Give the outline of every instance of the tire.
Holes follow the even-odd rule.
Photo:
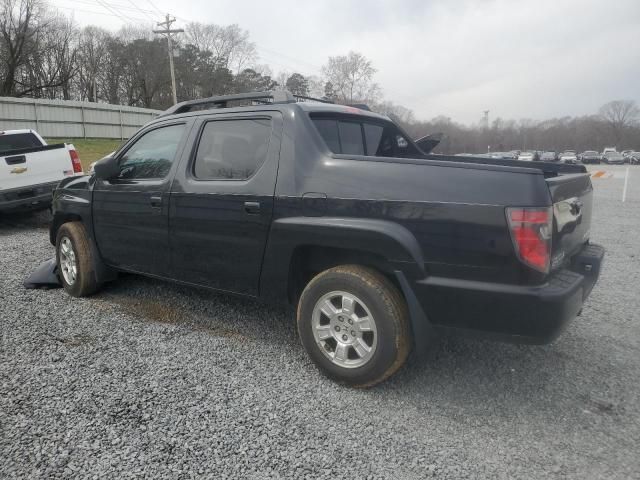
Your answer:
[[[361,388],[373,386],[393,375],[406,361],[411,345],[411,337],[406,303],[397,288],[385,277],[373,269],[356,265],[345,265],[329,269],[319,274],[308,283],[299,300],[297,312],[298,333],[305,349],[313,361],[326,376],[338,382]]]
[[[96,276],[94,271],[91,244],[85,229],[81,222],[62,223],[57,232],[56,239],[56,259],[58,267],[58,275],[65,291],[70,295],[76,297],[88,296],[96,292],[100,286],[96,280]],[[70,269],[70,258],[72,258],[75,269],[73,275],[68,273]]]

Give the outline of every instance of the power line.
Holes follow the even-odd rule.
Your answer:
[[[111,3],[106,0],[95,0],[99,5],[106,9],[120,18],[126,23],[147,22],[148,20],[132,16],[132,14],[125,12],[121,12],[121,10],[134,10],[136,9],[119,4],[115,4]],[[145,14],[144,11],[141,10],[141,13]],[[152,16],[149,20],[153,21]],[[84,1],[82,0],[73,0],[76,1]]]
[[[128,0],[130,4],[134,6],[135,8],[146,16],[151,20],[154,21],[154,18],[152,16],[141,9],[135,4],[133,0]]]
[[[133,9],[131,6],[125,5],[124,4],[111,1],[110,3],[113,7],[139,11],[143,13],[148,13],[152,14],[156,13],[152,10],[144,9],[141,8],[137,5],[132,2],[128,2],[133,5]]]
[[[284,54],[260,46],[256,49],[261,50],[281,57],[287,59],[296,63],[305,64],[312,68],[314,70],[321,72],[322,68],[318,66],[303,60]]]
[[[129,23],[129,20],[118,12],[110,7],[106,2],[102,2],[101,0],[96,0],[97,3],[101,6],[121,19],[124,23]]]
[[[74,7],[56,6],[55,8],[65,9],[73,11],[75,11],[100,15],[113,17],[121,19],[121,17],[112,13],[103,12],[99,12],[94,10],[90,10],[82,9]],[[138,19],[141,21],[144,19]]]
[[[122,10],[134,11],[144,13],[154,13],[150,10],[145,10],[135,7],[134,9],[130,6],[122,5],[118,3],[110,2],[104,2],[109,4],[112,7]],[[95,6],[97,2],[86,0],[69,0],[69,1],[83,4]]]
[[[158,13],[162,15],[164,13],[159,9],[158,9],[156,5],[150,0],[147,0],[147,1]]]

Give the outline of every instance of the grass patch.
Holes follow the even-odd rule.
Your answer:
[[[88,172],[91,163],[102,158],[109,153],[110,153],[117,149],[122,142],[121,140],[113,139],[95,139],[73,138],[66,139],[58,138],[53,139],[46,139],[47,143],[52,144],[65,142],[73,144],[78,152],[80,158],[85,172]]]

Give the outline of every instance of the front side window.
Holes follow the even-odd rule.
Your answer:
[[[260,167],[267,157],[269,142],[271,135],[271,120],[267,118],[254,119],[222,120],[211,121],[206,124],[202,132],[196,155],[194,167],[194,176],[201,180],[245,180],[252,176]]]
[[[161,179],[167,176],[176,155],[177,149],[185,129],[185,124],[157,128],[146,133],[133,144],[119,160],[120,172],[119,179]]]

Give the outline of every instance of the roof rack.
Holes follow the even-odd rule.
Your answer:
[[[295,95],[286,90],[276,90],[272,91],[253,92],[210,97],[208,98],[192,100],[179,103],[164,111],[160,116],[184,113],[192,111],[212,109],[227,108],[234,106],[258,105],[267,104],[284,104],[308,101],[315,101],[323,103],[334,103],[328,100],[299,95]]]

